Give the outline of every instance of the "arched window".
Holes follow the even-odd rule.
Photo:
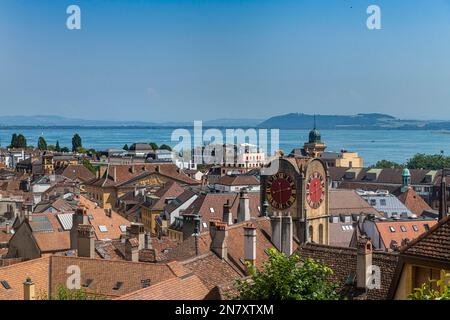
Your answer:
[[[324,244],[324,239],[323,228],[323,224],[320,224],[319,227],[319,242],[320,244]]]
[[[313,227],[311,224],[308,229],[308,238],[310,242],[313,242]]]

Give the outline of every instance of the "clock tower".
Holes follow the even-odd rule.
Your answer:
[[[301,158],[295,158],[287,157],[273,160],[267,168],[275,168],[278,161],[278,169],[268,175],[261,175],[261,209],[264,203],[268,203],[267,213],[269,216],[278,215],[288,215],[292,217],[294,228],[294,234],[303,242],[308,241],[323,244],[329,244],[329,177],[326,165],[320,159],[307,157]]]

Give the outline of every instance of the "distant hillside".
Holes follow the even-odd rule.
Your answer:
[[[318,128],[323,129],[384,129],[427,130],[450,130],[450,121],[430,121],[408,120],[401,120],[389,115],[376,113],[370,113],[368,114],[346,115],[316,115],[316,123]],[[311,129],[314,125],[314,115],[299,113],[284,114],[286,115],[275,116],[270,118],[259,125],[260,128],[300,129]]]

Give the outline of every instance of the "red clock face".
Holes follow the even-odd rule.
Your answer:
[[[326,190],[325,181],[324,177],[318,172],[314,172],[308,179],[306,185],[306,200],[311,208],[316,209],[320,207],[325,198],[325,194]]]
[[[281,172],[269,177],[267,181],[266,191],[266,195],[267,199],[272,206],[273,207],[282,210],[288,209],[295,202],[296,194],[295,183],[293,179],[290,175]]]

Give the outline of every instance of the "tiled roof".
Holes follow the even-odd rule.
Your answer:
[[[208,223],[212,219],[223,219],[223,205],[229,201],[230,207],[230,212],[232,213],[233,219],[237,219],[237,216],[239,204],[239,193],[207,193],[199,196],[184,212],[184,214],[194,214],[198,213],[201,217],[202,221]],[[257,218],[260,214],[260,193],[249,192],[248,194],[250,205],[250,215]]]
[[[23,283],[28,276],[36,284],[36,294],[43,291],[48,293],[50,282],[52,291],[56,289],[59,284],[65,285],[68,277],[67,271],[69,266],[76,266],[80,268],[81,273],[81,284],[84,290],[89,294],[95,294],[107,297],[118,297],[141,289],[146,285],[153,285],[172,278],[178,277],[182,277],[188,272],[184,268],[177,263],[166,264],[152,263],[142,263],[123,261],[116,261],[52,255],[48,257],[37,259],[15,264],[11,266],[0,268],[0,280],[7,280],[11,287],[8,291],[0,285],[0,300],[15,299],[23,299]],[[92,280],[87,288],[83,286],[88,280]]]
[[[418,216],[423,215],[421,214],[425,211],[431,211],[432,209],[425,201],[422,197],[417,194],[412,188],[409,188],[408,190],[401,194],[398,198],[410,211]]]
[[[144,207],[148,205],[152,210],[163,210],[167,204],[166,203],[166,199],[171,198],[175,198],[182,194],[185,190],[184,188],[174,181],[170,181],[162,188],[155,192],[154,196],[157,197],[153,204],[149,205],[146,203],[144,203]]]
[[[345,214],[374,214],[378,216],[382,215],[381,213],[371,206],[360,196],[354,190],[334,189],[330,191],[329,198],[330,214],[334,215]]]
[[[140,178],[143,178],[152,174],[156,174],[170,179],[183,184],[194,185],[198,185],[199,182],[190,178],[185,174],[174,164],[170,163],[166,164],[153,164],[119,165],[110,165],[109,168],[101,178],[92,180],[87,184],[97,186],[121,186]]]
[[[255,176],[249,175],[224,175],[218,180],[217,184],[228,186],[245,186],[250,185],[248,186],[258,185],[258,187],[260,183],[259,181]]]
[[[130,222],[126,219],[111,209],[111,217],[108,217],[105,210],[98,206],[93,202],[80,194],[80,204],[86,208],[88,215],[92,215],[93,219],[89,219],[90,224],[94,227],[95,232],[97,240],[115,239],[119,239],[123,233],[119,226],[129,226]],[[102,232],[100,229],[100,226],[106,226],[106,232]]]
[[[165,209],[169,214],[178,208],[184,203],[196,195],[197,194],[190,190],[186,190],[181,194],[173,201],[166,206]]]
[[[426,224],[429,228],[436,224],[436,220],[421,220],[415,219],[417,220],[384,221],[379,221],[375,222],[377,228],[381,239],[386,247],[391,249],[397,246],[399,247],[403,245],[404,240],[411,241],[427,231]]]
[[[352,223],[340,222],[335,222],[333,223],[329,223],[329,244],[333,246],[342,247],[349,247],[354,231]]]
[[[355,248],[350,248],[336,247],[309,243],[302,246],[298,251],[302,259],[308,258],[312,258],[320,261],[332,269],[335,274],[329,278],[332,282],[337,282],[344,290],[345,284],[350,275],[356,275],[356,268],[357,254]],[[373,265],[380,267],[381,275],[381,289],[370,289],[360,297],[353,297],[357,299],[384,300],[388,299],[389,290],[394,277],[395,271],[397,266],[398,254],[379,252],[373,252],[372,257]]]
[[[210,252],[206,254],[183,262],[182,261],[183,266],[188,269],[201,279],[205,285],[209,290],[213,289],[214,287],[225,283],[232,282],[238,278],[242,276],[238,271],[231,267],[231,265],[225,261],[219,258],[216,254]]]
[[[196,275],[190,274],[189,276],[173,278],[151,286],[123,296],[116,300],[203,300],[209,291],[200,279]]]
[[[424,233],[408,244],[400,249],[401,253],[406,255],[433,259],[442,261],[446,263],[450,263],[450,216],[447,216],[432,227],[428,232]]]
[[[81,164],[77,165],[69,165],[62,169],[58,170],[57,169],[57,174],[61,175],[72,180],[79,180],[83,182],[86,182],[91,180],[95,178],[95,175],[90,171],[84,166],[84,165]]]

